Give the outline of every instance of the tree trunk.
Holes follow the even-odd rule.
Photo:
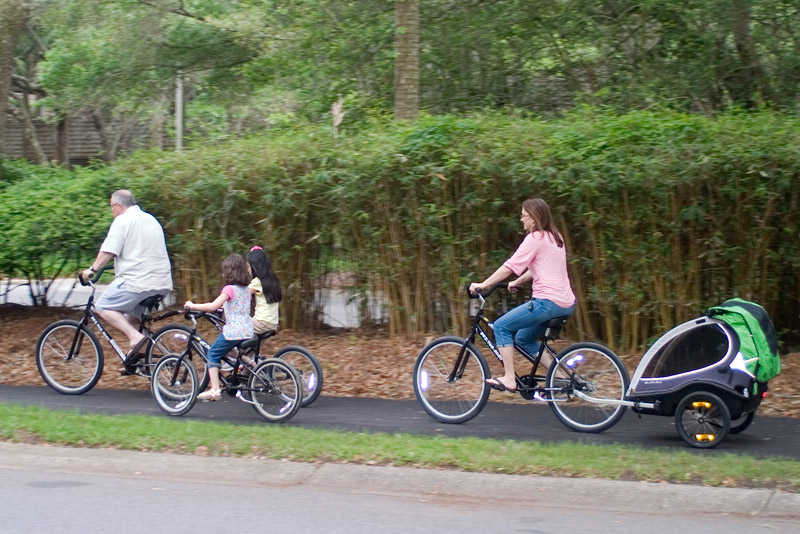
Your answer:
[[[11,79],[14,69],[14,57],[16,46],[21,29],[28,17],[30,9],[29,0],[3,0],[0,4],[0,159],[4,153],[3,138],[7,117],[8,101]],[[0,166],[0,179],[2,179],[2,170]]]
[[[736,77],[741,83],[740,91],[742,103],[751,108],[756,104],[753,99],[756,89],[760,94],[762,100],[770,100],[768,82],[754,45],[750,29],[752,0],[733,0],[733,37],[740,64],[740,75]]]
[[[420,35],[419,0],[396,0],[395,5],[396,32],[395,43],[396,56],[394,70],[394,114],[395,120],[414,120],[419,114],[419,67]]]
[[[32,150],[34,157],[35,163],[45,166],[49,166],[49,160],[38,139],[34,123],[33,122],[27,100],[29,96],[24,92],[17,100],[20,106],[16,109],[12,108],[12,112],[22,125],[26,144]]]

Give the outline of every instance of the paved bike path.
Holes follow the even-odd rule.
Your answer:
[[[629,411],[617,425],[600,434],[576,433],[563,426],[554,416],[548,406],[537,403],[524,405],[490,402],[480,415],[467,423],[452,425],[440,423],[429,417],[416,400],[396,400],[332,397],[323,396],[310,406],[302,409],[286,425],[354,431],[473,437],[557,442],[562,441],[614,444],[634,444],[649,448],[677,449],[706,454],[736,453],[761,457],[780,456],[800,459],[800,419],[757,416],[752,425],[743,433],[729,436],[713,450],[690,449],[678,436],[671,417],[639,416]],[[148,391],[126,391],[95,389],[81,396],[60,395],[46,386],[0,386],[0,402],[39,405],[54,409],[75,409],[87,413],[124,414],[140,414],[166,417],[155,404]],[[267,423],[247,404],[224,395],[222,402],[198,403],[190,413],[176,420],[213,420],[245,425]]]

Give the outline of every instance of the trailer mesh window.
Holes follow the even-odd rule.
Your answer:
[[[646,378],[654,378],[667,377],[692,371],[713,365],[723,359],[728,352],[728,338],[720,326],[714,324],[707,324],[692,329],[682,333],[671,339],[656,353],[648,364],[642,376]]]

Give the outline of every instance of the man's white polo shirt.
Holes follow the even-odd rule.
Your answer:
[[[155,217],[141,210],[136,204],[127,208],[125,212],[115,218],[103,243],[100,250],[115,255],[115,276],[126,281],[126,290],[132,292],[141,292],[153,290],[173,290],[171,266],[167,252],[163,229]]]

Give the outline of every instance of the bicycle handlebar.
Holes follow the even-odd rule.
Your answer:
[[[185,319],[190,320],[188,319],[194,318],[196,319],[204,316],[207,312],[203,311],[184,309],[179,312],[183,314]]]
[[[105,265],[95,273],[93,277],[88,280],[84,279],[81,275],[81,273],[78,274],[78,279],[82,286],[85,286],[96,283],[105,271],[111,268],[111,265]]]
[[[474,294],[469,291],[470,282],[466,284],[465,288],[468,295],[471,299],[479,298],[481,295],[484,299],[489,297],[495,290],[499,288],[504,289],[508,287],[508,282],[502,282],[493,285],[488,288],[485,292],[479,290]]]

